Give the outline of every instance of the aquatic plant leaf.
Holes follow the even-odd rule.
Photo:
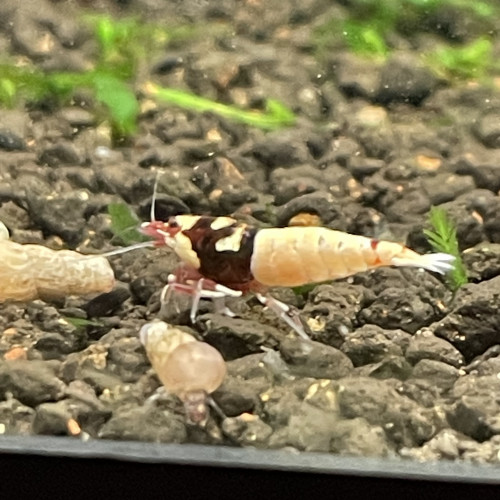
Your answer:
[[[96,327],[101,327],[104,325],[103,324],[97,321],[93,320],[89,320],[84,318],[74,317],[64,317],[65,320],[72,325],[77,328]]]
[[[265,129],[275,129],[292,125],[295,121],[295,114],[283,104],[276,100],[268,100],[266,104],[266,112],[261,111],[243,110],[237,107],[216,102],[179,89],[166,88],[158,86],[150,82],[148,82],[143,89],[145,93],[166,103],[176,105],[184,109],[200,112],[212,112],[226,118],[260,128]]]
[[[454,292],[468,282],[466,269],[460,254],[455,225],[449,217],[444,209],[437,207],[431,207],[428,218],[431,230],[424,229],[423,232],[434,251],[447,253],[455,257],[454,267],[447,275],[447,280],[449,288]]]
[[[13,107],[16,94],[16,88],[15,84],[11,79],[7,78],[0,78],[0,101],[9,107]]]
[[[20,97],[31,99],[38,99],[50,91],[49,85],[44,74],[30,66],[18,66],[14,64],[0,64],[0,73],[3,84],[3,88],[1,92],[8,96],[6,97],[13,101]]]
[[[385,57],[389,51],[383,36],[375,26],[367,22],[363,22],[352,20],[347,20],[343,26],[343,34],[349,47],[355,52],[363,55]]]
[[[112,75],[101,73],[95,73],[92,78],[93,84],[96,94],[96,98],[107,106],[114,124],[120,134],[129,135],[135,131],[137,117],[139,110],[139,106],[135,95],[126,83]]]
[[[111,229],[114,235],[122,241],[124,245],[129,245],[138,242],[146,241],[149,239],[140,233],[137,229],[140,223],[140,221],[130,207],[124,203],[113,203],[108,205],[108,213],[111,218]]]
[[[443,47],[438,49],[427,56],[427,60],[431,67],[440,75],[450,78],[468,79],[475,78],[483,78],[493,66],[493,47],[490,39],[482,37],[470,43],[459,47]]]

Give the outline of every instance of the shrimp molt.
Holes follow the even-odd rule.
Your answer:
[[[0,302],[8,300],[23,301],[60,298],[70,295],[83,295],[110,291],[114,284],[114,273],[106,258],[102,256],[88,256],[69,250],[53,250],[40,245],[30,244],[18,244],[8,239],[8,231],[0,221]]]
[[[379,240],[318,227],[255,228],[229,217],[217,217],[181,215],[170,218],[167,222],[153,221],[142,224],[142,231],[153,238],[157,246],[168,246],[174,250],[185,266],[169,284],[181,291],[189,291],[189,285],[196,277],[204,283],[192,288],[194,296],[214,298],[231,295],[231,292],[255,292],[261,302],[273,309],[299,333],[304,335],[295,317],[291,317],[290,308],[274,299],[263,295],[269,286],[296,286],[338,279],[382,266],[407,266],[420,268],[439,273],[446,273],[452,269],[454,257],[443,253],[421,255],[398,243]]]
[[[206,422],[208,415],[207,403],[209,395],[220,386],[226,375],[226,365],[220,353],[214,348],[206,343],[198,341],[191,335],[162,321],[154,321],[143,326],[140,331],[140,339],[145,348],[147,355],[156,374],[168,392],[176,395],[184,404],[187,417],[191,422],[200,424]]]

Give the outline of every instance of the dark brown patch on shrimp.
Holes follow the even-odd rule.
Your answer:
[[[192,248],[196,253],[200,262],[199,273],[205,277],[230,288],[237,290],[248,290],[254,278],[251,272],[250,263],[253,250],[255,236],[258,230],[239,223],[231,224],[214,230],[211,225],[217,218],[205,216],[199,219],[191,228],[181,232],[191,240]],[[228,251],[224,248],[233,248]]]

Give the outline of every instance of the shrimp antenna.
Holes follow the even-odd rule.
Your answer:
[[[121,248],[113,250],[101,254],[99,255],[107,257],[126,253],[138,249],[142,248],[155,246],[155,241],[146,241],[137,243]],[[151,222],[155,222],[156,201],[158,189],[159,179],[163,173],[160,169],[156,173],[153,191],[153,194],[150,212],[150,216]],[[134,230],[136,228],[130,227],[123,232]]]
[[[151,222],[156,221],[155,214],[156,202],[159,180],[160,176],[164,173],[160,170],[158,170],[156,174],[154,185],[153,194],[150,213],[150,220]]]
[[[132,238],[136,237],[134,233],[137,233],[137,224],[134,224],[124,229],[118,233],[113,235],[113,236],[110,241],[111,244],[113,244],[118,240],[124,236],[128,235],[129,233],[132,237]]]
[[[125,253],[127,253],[130,251],[135,250],[140,248],[151,247],[155,245],[154,241],[145,241],[147,242],[142,242],[131,245],[121,248],[113,250],[99,254],[99,256],[109,257],[110,256],[117,255]]]

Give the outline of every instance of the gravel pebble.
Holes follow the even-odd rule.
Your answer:
[[[498,298],[500,282],[500,276],[478,284],[472,284],[462,287],[457,294],[453,309],[450,314],[440,321],[430,326],[435,335],[445,339],[455,346],[469,362],[474,356],[482,354],[490,347],[500,342],[499,332],[497,327],[499,311]]]
[[[271,291],[272,295],[297,308],[312,342],[305,342],[252,296],[227,301],[236,318],[217,315],[209,300],[202,300],[195,325],[189,320],[190,296],[177,294],[160,313],[160,292],[180,261],[169,249],[147,248],[109,257],[119,285],[110,293],[95,297],[64,297],[55,302],[0,303],[0,434],[61,434],[78,437],[244,446],[381,457],[400,456],[421,460],[460,460],[499,464],[498,375],[500,370],[498,314],[500,215],[498,94],[479,77],[462,86],[432,75],[422,54],[451,39],[457,48],[483,34],[486,23],[457,5],[422,13],[416,26],[401,18],[386,39],[390,52],[381,60],[353,55],[344,36],[332,41],[320,26],[333,18],[335,29],[353,16],[358,2],[169,2],[137,0],[119,3],[124,18],[138,8],[146,19],[175,26],[203,24],[204,36],[172,37],[140,63],[140,78],[259,114],[276,99],[295,112],[295,125],[267,132],[208,112],[199,113],[160,103],[136,88],[141,110],[134,135],[120,138],[91,88],[78,89],[62,104],[51,96],[21,99],[0,113],[0,215],[14,241],[103,253],[118,245],[108,211],[109,203],[127,203],[140,220],[150,220],[153,195],[158,222],[177,214],[231,215],[256,226],[318,225],[378,239],[403,242],[421,253],[431,250],[424,236],[430,205],[443,207],[455,223],[471,281],[453,296],[442,277],[417,269],[379,268],[334,282]],[[100,71],[92,31],[81,23],[81,1],[60,5],[51,0],[0,1],[0,47],[7,61],[45,73]],[[188,425],[180,399],[163,392],[137,335],[142,325],[160,316],[220,349],[227,362],[227,378],[213,397],[227,418],[213,411],[205,427]],[[491,15],[486,24],[494,51],[498,52],[498,19]],[[113,18],[116,9],[104,0],[97,10]],[[94,324],[76,328],[68,318],[91,319]],[[234,29],[220,31],[220,20]],[[9,81],[2,81],[3,94],[9,91]]]
[[[498,392],[500,389],[500,381],[497,376],[491,376],[477,377],[470,375],[459,380],[454,387],[454,394],[459,398],[450,409],[448,413],[448,418],[453,428],[481,442],[490,438],[494,435],[500,434],[500,404],[497,397]]]
[[[342,416],[349,418],[361,417],[367,420],[371,425],[381,425],[392,442],[399,446],[419,446],[432,437],[434,430],[431,419],[423,412],[421,407],[413,401],[399,394],[387,382],[370,378],[360,378],[353,379],[342,379],[338,381],[338,401]]]
[[[293,375],[323,379],[337,379],[348,375],[352,368],[352,363],[347,356],[337,349],[333,347],[317,342],[307,341],[303,339],[293,338],[283,340],[280,344],[280,353],[290,369],[290,373]]]
[[[402,330],[385,330],[375,325],[364,325],[347,336],[346,340],[341,347],[341,351],[345,353],[351,360],[355,366],[359,366],[380,361],[389,356],[395,356],[404,355],[411,339],[410,335]]]
[[[4,129],[0,129],[0,149],[8,151],[22,150],[26,149],[26,144],[24,140],[19,136],[13,132],[9,130]]]
[[[158,408],[153,405],[131,408],[126,406],[117,410],[108,422],[102,426],[99,432],[99,437],[103,439],[136,440],[151,442],[162,442],[166,443],[175,442],[183,442],[186,438],[186,430],[183,417],[175,414],[169,411]]]
[[[63,396],[65,389],[64,383],[56,377],[58,364],[50,361],[34,360],[27,361],[23,360],[9,361],[0,360],[0,390],[3,398],[10,395],[25,405],[32,407],[44,402],[55,401],[59,400]]]
[[[430,330],[422,330],[411,338],[406,351],[406,357],[410,363],[415,364],[424,359],[428,359],[436,361],[441,361],[457,368],[463,366],[464,362],[464,358],[460,352],[448,342],[433,335]]]

